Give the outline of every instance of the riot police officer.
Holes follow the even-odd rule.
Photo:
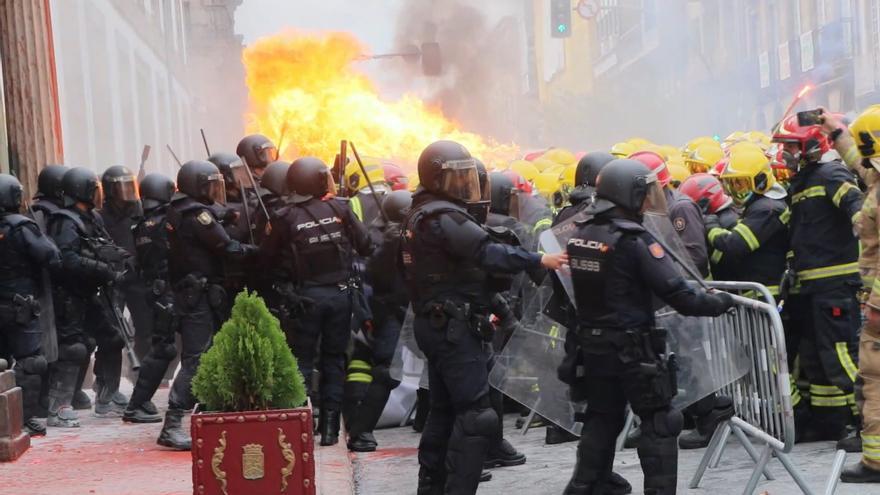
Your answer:
[[[219,152],[211,155],[208,160],[216,166],[223,177],[226,189],[226,204],[215,203],[214,207],[223,225],[230,237],[241,242],[253,242],[252,229],[255,211],[251,207],[251,203],[245,200],[253,195],[248,193],[250,189],[250,180],[244,165],[239,157],[231,153]],[[241,275],[236,278],[241,279]]]
[[[299,327],[293,338],[293,348],[306,383],[307,390],[311,391],[311,383],[318,342],[320,337],[320,395],[321,411],[319,422],[321,445],[332,445],[338,442],[345,373],[345,354],[349,342],[354,298],[361,282],[354,276],[353,267],[355,253],[368,257],[372,250],[372,244],[365,228],[344,201],[325,197],[329,191],[329,168],[318,158],[304,157],[293,162],[288,171],[287,182],[291,195],[291,205],[278,211],[271,233],[264,244],[267,259],[280,259],[282,264],[292,269],[291,279],[296,280],[300,294],[316,303],[299,319]]]
[[[88,316],[104,313],[95,300],[99,291],[121,280],[123,274],[97,255],[102,246],[112,247],[100,216],[93,210],[103,202],[102,186],[95,173],[83,167],[74,167],[65,173],[62,182],[65,208],[52,212],[46,230],[61,252],[63,273],[53,276],[53,297],[59,348],[57,361],[53,363],[50,375],[48,426],[79,427],[78,417],[70,406],[82,367],[87,365],[97,343],[101,344],[107,353],[121,351],[121,345],[108,324],[87,325]],[[104,390],[116,390],[111,382]],[[111,373],[105,376],[105,381],[113,378]]]
[[[135,241],[139,274],[146,290],[146,300],[153,312],[153,320],[150,351],[142,361],[136,384],[123,416],[123,421],[137,423],[154,423],[162,420],[151,400],[177,353],[175,342],[176,329],[174,311],[174,299],[168,280],[168,262],[169,246],[166,225],[166,213],[176,188],[173,180],[161,174],[152,173],[145,176],[140,183],[140,192],[145,217],[134,227],[133,233]]]
[[[224,203],[226,190],[223,177],[215,165],[206,161],[188,161],[178,171],[177,182],[180,194],[176,195],[167,210],[166,222],[169,235],[168,275],[174,296],[175,313],[179,319],[179,330],[182,342],[181,367],[172,386],[164,424],[157,443],[177,450],[190,450],[191,440],[187,431],[181,424],[184,414],[196,404],[191,389],[191,382],[202,354],[209,346],[213,335],[229,312],[229,296],[221,285],[223,274],[223,260],[243,260],[255,251],[255,247],[230,238],[219,222],[213,207],[216,202]]]
[[[18,385],[22,390],[23,415],[25,428],[32,436],[45,434],[46,428],[36,419],[42,382],[49,366],[41,351],[42,332],[38,321],[40,292],[51,288],[41,286],[41,270],[48,267],[56,271],[60,266],[60,254],[57,248],[40,230],[35,222],[20,213],[22,201],[22,186],[14,176],[0,173],[0,358],[15,362],[12,368]]]
[[[560,377],[573,387],[572,394],[587,398],[587,406],[574,474],[565,490],[566,494],[601,494],[611,472],[616,439],[623,427],[627,401],[643,422],[638,452],[643,468],[645,493],[655,495],[674,494],[676,490],[677,456],[677,436],[682,427],[682,413],[669,405],[677,390],[674,375],[675,363],[665,357],[665,334],[654,326],[654,295],[685,315],[719,315],[733,305],[731,295],[708,293],[695,288],[680,276],[671,256],[641,224],[643,211],[666,211],[665,199],[656,177],[647,166],[635,160],[619,159],[611,162],[600,172],[596,192],[597,200],[587,211],[595,216],[581,224],[566,246],[571,266],[578,326],[567,334],[577,345],[566,345],[569,366],[560,370]],[[572,371],[581,365],[585,373],[581,378]]]
[[[116,287],[113,296],[119,306],[128,307],[135,329],[135,351],[138,358],[143,358],[149,348],[150,336],[152,329],[152,313],[146,302],[146,291],[134,265],[135,247],[132,229],[142,216],[142,209],[135,176],[126,166],[114,165],[105,170],[101,177],[102,186],[104,193],[104,202],[99,212],[112,241],[127,252],[131,260],[131,264],[122,283]],[[115,414],[121,414],[129,400],[117,390],[112,390],[111,402],[96,401],[95,410],[97,414],[108,414],[112,409]],[[96,386],[100,389],[106,383],[102,374],[105,369],[114,374],[121,373],[121,353],[114,352],[109,357],[120,362],[110,364],[96,363]],[[100,351],[96,358],[105,359],[109,356]],[[118,379],[111,377],[110,382],[118,384]]]
[[[405,285],[397,263],[400,241],[400,223],[412,201],[410,192],[403,190],[391,192],[383,196],[382,207],[388,222],[381,215],[374,219],[372,229],[379,234],[376,250],[368,259],[366,265],[366,274],[372,289],[369,305],[373,316],[366,342],[355,341],[355,354],[349,366],[347,381],[360,379],[366,386],[361,399],[346,418],[346,423],[349,434],[348,449],[358,452],[370,452],[376,449],[377,443],[372,433],[381,416],[383,410],[392,390],[400,383],[391,377],[390,366],[396,348],[408,302]],[[352,366],[358,360],[362,368],[352,374]]]
[[[249,167],[255,178],[259,181],[268,165],[278,159],[278,151],[274,143],[265,136],[258,134],[245,136],[238,144],[236,150],[236,154],[244,160],[247,167]]]
[[[616,158],[609,153],[603,152],[590,152],[581,157],[577,165],[575,172],[575,186],[569,197],[570,205],[566,206],[559,211],[554,219],[554,225],[558,224],[562,222],[587,208],[592,202],[592,198],[595,193],[596,180],[600,171],[610,162]]]
[[[487,451],[498,427],[498,418],[490,403],[486,352],[483,344],[492,338],[484,333],[490,329],[486,272],[514,273],[543,265],[548,268],[559,268],[565,259],[565,255],[540,255],[518,247],[492,242],[488,234],[467,211],[466,204],[482,199],[475,161],[462,145],[449,141],[438,141],[427,147],[419,157],[418,170],[421,189],[413,196],[413,205],[403,222],[402,257],[405,278],[415,316],[414,329],[418,345],[428,359],[431,407],[419,447],[419,494],[447,493],[454,494],[475,493]]]

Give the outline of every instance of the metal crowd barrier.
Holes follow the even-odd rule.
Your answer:
[[[723,356],[727,342],[743,342],[749,351],[751,368],[742,378],[720,389],[717,393],[732,397],[736,415],[717,428],[690,483],[690,488],[697,488],[708,467],[718,467],[729,437],[733,434],[756,464],[742,494],[753,494],[762,475],[769,480],[775,479],[767,466],[772,456],[777,458],[805,495],[814,494],[788,456],[794,445],[795,436],[794,415],[791,399],[791,388],[782,322],[773,297],[764,285],[747,282],[720,282],[709,282],[709,286],[732,293],[736,302],[735,311],[711,320],[710,324],[723,331],[713,331],[713,349],[722,352],[716,356]],[[831,474],[822,493],[829,495],[834,493],[845,456],[844,451],[838,451]],[[724,359],[718,359],[715,366],[724,366]],[[726,334],[735,338],[725,340]]]

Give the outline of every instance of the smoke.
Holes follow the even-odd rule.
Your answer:
[[[522,81],[524,48],[520,13],[522,4],[510,1],[508,5],[489,6],[489,2],[473,0],[413,0],[406,2],[398,16],[395,34],[395,44],[398,51],[408,52],[427,42],[438,42],[442,55],[443,71],[440,77],[423,77],[421,64],[413,60],[403,61],[399,59],[387,65],[404,81],[422,80],[422,97],[441,108],[444,114],[460,123],[465,129],[503,141],[513,141],[522,136],[523,126],[516,124],[519,109],[517,103]]]

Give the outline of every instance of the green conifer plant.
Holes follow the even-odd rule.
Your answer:
[[[214,337],[212,347],[201,356],[200,364],[192,381],[192,391],[204,410],[230,412],[294,408],[305,404],[306,396],[303,376],[280,328],[280,323],[270,312],[261,297],[245,290],[237,295],[230,318]]]

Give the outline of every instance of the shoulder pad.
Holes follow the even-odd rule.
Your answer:
[[[521,246],[521,241],[516,233],[510,228],[503,226],[482,226],[489,233],[493,240],[506,244],[516,246]]]
[[[3,217],[4,222],[10,225],[10,227],[15,228],[23,224],[32,223],[36,226],[36,222],[30,218],[26,216],[19,214],[8,214]]]
[[[60,209],[52,212],[50,215],[50,219],[66,219],[72,221],[80,231],[85,231],[85,225],[82,219],[75,213],[67,209]]]
[[[640,224],[632,220],[620,219],[615,218],[611,221],[617,228],[626,232],[630,232],[637,233],[647,232],[645,228]]]
[[[661,259],[665,257],[666,253],[665,249],[663,247],[651,233],[645,230],[637,236],[638,240],[644,244],[649,254],[656,259]]]

